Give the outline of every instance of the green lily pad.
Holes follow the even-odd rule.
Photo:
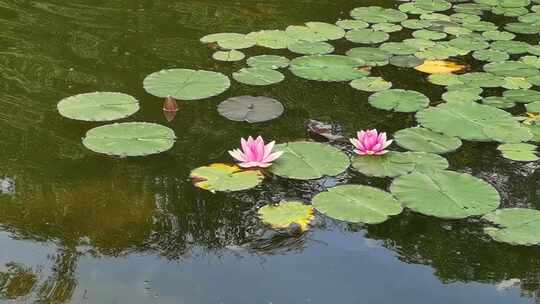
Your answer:
[[[373,187],[361,185],[342,185],[331,188],[326,192],[320,193],[313,198],[313,205],[315,209],[325,215],[338,220],[355,223],[376,224],[384,222],[391,216],[402,213],[403,208],[389,193]]]
[[[345,30],[340,27],[336,25],[322,22],[307,22],[306,25],[307,27],[319,35],[324,37],[328,40],[335,40],[343,38],[345,35]],[[303,40],[301,37],[299,38]]]
[[[497,148],[502,154],[505,158],[516,161],[528,162],[540,160],[537,153],[536,146],[531,144],[521,143],[516,143],[512,144],[502,144]]]
[[[459,75],[459,80],[464,83],[474,86],[485,88],[499,87],[503,85],[505,81],[503,77],[497,76],[489,73],[477,72],[468,73]]]
[[[374,44],[386,41],[390,37],[388,33],[382,31],[378,31],[371,29],[358,29],[354,30],[346,32],[345,38],[350,41],[355,43],[370,44]]]
[[[293,43],[288,46],[288,49],[292,52],[299,54],[310,55],[320,55],[332,53],[334,51],[334,47],[330,44],[326,42],[318,42],[302,41],[298,41],[300,42]]]
[[[427,49],[435,46],[436,44],[437,43],[430,40],[415,38],[410,38],[408,39],[403,40],[403,43],[413,47],[419,50]]]
[[[425,127],[437,132],[467,140],[480,141],[486,141],[517,142],[529,140],[531,136],[530,132],[521,126],[513,118],[510,114],[502,110],[496,108],[475,103],[448,103],[426,109],[417,113],[416,117],[420,124]]]
[[[63,116],[72,119],[86,121],[110,121],[125,118],[135,113],[139,110],[139,102],[133,97],[127,94],[111,92],[93,92],[71,96],[60,101],[57,106],[58,111]]]
[[[410,90],[394,89],[378,92],[370,96],[368,100],[371,105],[379,109],[388,110],[392,110],[398,112],[415,112],[428,106],[430,101],[429,98],[422,93]]]
[[[446,159],[436,154],[420,152],[397,152],[391,151],[383,155],[363,156],[357,156],[352,159],[352,168],[356,171],[368,176],[379,177],[394,177],[415,171],[428,172],[435,170],[443,170],[449,167]]]
[[[538,56],[540,56],[540,45],[531,45],[528,50],[528,53]]]
[[[468,37],[459,37],[449,41],[449,45],[451,46],[467,52],[484,49],[488,48],[490,45],[489,43],[481,39],[479,39]]]
[[[245,121],[250,123],[254,123],[268,121],[276,118],[282,115],[284,111],[284,106],[278,101],[274,99],[266,97],[242,96],[229,98],[218,105],[218,110],[219,114],[233,121]]]
[[[402,56],[392,56],[389,60],[390,64],[398,67],[413,68],[420,65],[424,63],[424,60],[412,55],[406,55]]]
[[[452,85],[459,85],[464,83],[459,79],[459,76],[454,74],[448,73],[441,73],[439,74],[432,74],[427,77],[428,81],[433,84],[445,86]]]
[[[478,21],[474,22],[464,22],[462,26],[471,30],[480,32],[497,30],[499,28],[494,23],[486,21]]]
[[[485,49],[483,50],[479,50],[475,51],[472,55],[475,59],[482,61],[495,62],[499,62],[508,60],[510,57],[508,53],[501,51],[489,49]]]
[[[486,31],[482,33],[482,35],[485,39],[495,41],[505,41],[512,40],[515,38],[515,34],[509,32],[496,30],[494,31]]]
[[[492,6],[506,7],[508,8],[523,7],[527,6],[530,4],[530,0],[475,0],[474,2],[481,4],[484,4]]]
[[[408,150],[422,152],[441,154],[457,150],[462,144],[461,140],[459,138],[437,133],[428,129],[420,127],[411,127],[413,128],[402,129],[394,134],[394,139],[399,146]]]
[[[453,84],[447,86],[446,89],[448,92],[455,91],[464,91],[478,95],[482,94],[483,90],[483,89],[474,85],[468,84]]]
[[[530,140],[536,142],[540,142],[540,125],[523,125],[528,128],[533,135],[533,138]]]
[[[354,19],[362,20],[362,21],[370,23],[397,23],[403,21],[407,19],[407,15],[404,13],[394,9],[388,8],[384,8],[376,6],[370,6],[368,7],[359,7],[352,10],[350,14]]]
[[[449,58],[454,56],[467,54],[468,52],[449,45],[449,44],[441,42],[436,45],[430,48],[416,52],[415,55],[416,56],[423,59],[437,60],[441,60]]]
[[[421,9],[429,11],[445,11],[451,8],[452,4],[449,2],[442,0],[416,0],[413,2],[415,6]]]
[[[263,31],[253,32],[248,34],[247,37],[256,41],[256,44],[260,46],[272,49],[283,49],[287,48],[289,44],[296,42],[297,40],[289,36],[285,31],[277,30],[261,30]]]
[[[440,40],[446,38],[447,34],[443,32],[439,32],[422,29],[423,30],[417,30],[412,33],[413,37],[421,39],[434,40]]]
[[[311,28],[304,26],[291,25],[287,27],[285,31],[288,36],[297,41],[316,42],[321,42],[329,40],[327,37]],[[344,30],[336,26],[336,27],[343,31]]]
[[[343,172],[349,167],[350,163],[349,157],[344,153],[333,147],[325,144],[310,142],[292,142],[283,144],[276,145],[275,150],[284,152],[282,156],[270,167],[270,171],[274,174],[286,178],[303,180],[316,179],[326,176],[334,176]]]
[[[197,100],[212,97],[220,94],[227,90],[230,86],[230,81],[228,77],[220,73],[200,70],[180,69],[164,70],[151,74],[144,79],[144,88],[148,93],[158,97],[164,98],[169,96],[179,100]]]
[[[481,17],[480,17],[477,15],[470,14],[464,13],[457,13],[450,15],[451,20],[458,23],[463,23],[467,22],[472,23],[479,21],[481,21]]]
[[[224,41],[234,39],[240,39],[245,37],[245,35],[244,34],[234,33],[213,33],[215,34],[210,34],[203,37],[199,40],[203,43],[217,43],[221,41]]]
[[[540,23],[540,13],[536,13],[530,13],[519,16],[518,19],[519,22],[526,23],[535,24]]]
[[[288,67],[290,62],[288,58],[282,56],[272,55],[258,55],[260,56],[255,56],[248,59],[247,63],[250,67],[268,69],[276,69]]]
[[[409,3],[404,3],[399,5],[398,8],[400,11],[405,13],[412,14],[417,14],[417,15],[429,13],[431,12],[427,10],[424,10],[416,6],[415,6],[414,2],[407,2]]]
[[[449,16],[444,14],[436,13],[428,12],[430,13],[425,13],[420,15],[420,19],[425,20],[429,20],[434,22],[436,21],[440,21],[451,22],[450,18]]]
[[[508,90],[503,93],[503,96],[517,103],[529,103],[540,102],[540,92],[535,90],[521,89],[519,90]]]
[[[405,20],[400,24],[404,27],[410,29],[418,30],[419,29],[423,29],[431,26],[432,25],[430,21],[426,20],[412,19],[407,19],[409,20]]]
[[[530,65],[536,68],[540,68],[540,57],[536,56],[524,56],[519,59],[519,60],[524,63],[528,65]]]
[[[507,109],[516,106],[515,102],[508,98],[496,96],[491,96],[482,99],[482,104],[492,106],[503,109]]]
[[[119,123],[101,126],[92,129],[88,131],[83,139],[83,145],[87,148],[95,152],[109,155],[120,156],[144,156],[163,152],[168,150],[173,147],[176,137],[173,130],[167,127],[158,124],[138,122],[130,122],[126,123]]]
[[[493,14],[506,16],[507,17],[514,17],[524,15],[528,13],[529,11],[528,9],[523,7],[515,8],[495,7],[493,7],[491,11]]]
[[[376,92],[386,90],[392,88],[392,83],[387,81],[380,77],[363,77],[365,78],[355,79],[349,85],[355,89],[368,92]]]
[[[280,82],[284,80],[284,75],[276,70],[260,68],[243,68],[237,72],[233,73],[233,78],[237,81],[244,84],[260,86],[275,84]]]
[[[386,33],[398,32],[402,30],[404,28],[400,25],[391,23],[377,23],[372,26],[372,29],[379,31],[388,32]]]
[[[539,101],[535,101],[537,102],[530,103],[526,105],[526,108],[528,112],[536,113],[540,113],[540,103]]]
[[[518,77],[505,77],[505,82],[502,86],[503,88],[510,89],[528,89],[532,87],[532,84],[529,83],[526,78]]]
[[[292,224],[296,224],[300,226],[302,231],[307,230],[312,219],[314,218],[313,209],[310,205],[307,205],[297,201],[283,201],[276,205],[267,205],[262,207],[258,210],[258,214],[262,221],[273,228],[280,229],[286,229]]]
[[[367,28],[369,27],[369,23],[360,20],[356,20],[347,19],[343,20],[340,20],[336,22],[336,25],[344,29],[349,30],[360,29]]]
[[[251,38],[249,38],[245,35],[242,35],[244,36],[234,38],[219,40],[217,42],[218,46],[224,49],[232,50],[237,49],[246,49],[252,47],[256,44],[256,40]]]
[[[289,68],[293,74],[299,77],[311,80],[326,81],[348,81],[369,75],[369,72],[357,69],[365,63],[360,60],[345,56],[337,55],[313,55],[311,56],[305,56],[296,58],[292,60]]]
[[[450,102],[471,102],[476,101],[482,99],[482,97],[475,92],[465,91],[448,91],[442,95],[442,99],[445,101]]]
[[[520,34],[536,34],[540,33],[540,24],[533,24],[518,22],[514,22],[512,23],[507,23],[504,28],[508,31],[513,33]]]
[[[538,69],[524,63],[517,61],[507,61],[503,62],[494,62],[486,64],[483,68],[487,72],[498,76],[521,77],[527,77],[534,76],[540,74],[540,72]]]
[[[350,50],[346,52],[346,55],[355,59],[360,59],[365,65],[370,66],[383,66],[387,64],[391,54],[385,51],[378,48],[366,47],[357,47]]]
[[[241,170],[237,165],[219,164],[220,163],[201,167],[193,170],[190,174],[190,176],[197,187],[213,192],[218,191],[239,191],[253,188],[259,185],[265,177],[259,170]]]
[[[472,34],[472,30],[463,27],[453,26],[447,26],[449,27],[444,27],[443,31],[448,34],[458,37],[460,36],[464,36]]]
[[[484,232],[490,236],[493,240],[514,245],[530,246],[535,245],[540,245],[540,211],[532,209],[520,208],[508,208],[504,209],[500,209],[485,215],[483,219],[497,225],[497,227],[488,227],[484,229]]]
[[[217,51],[212,55],[213,59],[220,61],[229,62],[241,61],[245,58],[245,54],[240,51],[235,50],[231,50],[229,51]]]
[[[427,215],[445,219],[460,219],[469,217],[482,215],[494,210],[500,205],[500,197],[497,191],[491,185],[484,181],[468,174],[449,171],[434,171],[429,173],[415,172],[400,177],[394,180],[390,188],[392,194],[406,207],[416,212]]]
[[[383,43],[380,47],[380,49],[388,53],[396,55],[410,55],[415,53],[420,50],[417,46],[409,44],[402,42],[386,42],[388,43]]]
[[[526,78],[528,82],[535,86],[540,86],[540,75],[538,75],[529,77]]]
[[[491,45],[491,49],[502,51],[503,51],[510,54],[518,54],[527,53],[529,49],[530,45],[527,43],[521,41],[509,40],[501,40],[497,41],[494,41]]]

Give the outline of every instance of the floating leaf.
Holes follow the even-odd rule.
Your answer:
[[[386,90],[391,88],[392,87],[392,83],[384,80],[383,78],[379,77],[363,77],[365,78],[356,79],[351,82],[350,85],[355,89],[368,92],[374,92]]]
[[[213,59],[220,61],[231,62],[243,60],[245,57],[244,53],[241,52],[236,50],[232,50],[228,51],[218,51],[216,52],[212,55]]]
[[[413,2],[415,6],[421,9],[429,11],[445,11],[451,8],[452,4],[449,2],[442,0],[416,0]]]
[[[448,166],[446,159],[436,154],[420,152],[395,152],[391,151],[383,155],[377,156],[357,156],[353,158],[352,163],[353,169],[367,176],[380,177],[394,177],[416,171],[428,172],[435,170],[445,170]]]
[[[526,105],[526,108],[528,112],[539,113],[540,113],[540,102],[538,101],[534,102],[533,102]]]
[[[261,55],[257,56],[251,57],[247,60],[247,63],[250,67],[268,69],[276,69],[288,67],[290,62],[288,58],[282,56],[272,55]]]
[[[452,61],[446,60],[427,60],[421,65],[414,68],[417,70],[426,73],[431,74],[448,73],[452,73],[461,71],[466,68],[466,66]]]
[[[308,122],[307,127],[308,131],[312,133],[323,137],[331,141],[339,140],[345,138],[342,134],[342,129],[339,125],[327,123],[311,119]]]
[[[313,55],[311,56],[305,56],[296,58],[291,61],[290,69],[293,74],[299,77],[312,80],[327,81],[347,81],[367,76],[370,72],[358,69],[364,63],[360,61],[346,56],[336,55]]]
[[[511,108],[515,106],[515,102],[508,98],[496,96],[491,96],[482,99],[482,103],[486,105],[492,106],[503,109]]]
[[[302,41],[298,41],[300,42],[293,43],[288,46],[288,49],[292,52],[300,54],[311,55],[315,55],[319,54],[320,55],[332,53],[334,51],[334,47],[330,44],[325,42],[318,42]]]
[[[423,126],[437,132],[467,140],[480,141],[517,142],[529,140],[532,136],[528,130],[520,125],[508,112],[492,107],[475,103],[459,102],[441,104],[436,107],[431,107],[417,113],[416,117],[419,123]]]
[[[520,58],[520,61],[524,63],[532,66],[536,68],[540,68],[540,57],[536,56],[524,56]]]
[[[463,83],[458,76],[459,75],[451,74],[433,74],[428,76],[428,81],[433,84],[446,86],[451,85],[459,85],[463,84]]]
[[[111,92],[96,92],[81,94],[69,97],[62,100],[58,103],[57,108],[61,115],[68,118],[85,121],[110,121],[125,118],[135,113],[139,110],[139,103],[135,98],[127,94]]]
[[[434,171],[429,173],[415,172],[400,177],[394,180],[390,188],[393,195],[406,207],[416,212],[426,215],[447,219],[460,219],[472,216],[482,215],[494,210],[500,205],[500,198],[498,192],[490,185],[484,181],[468,174],[449,171]]]
[[[359,20],[353,20],[347,19],[345,20],[340,20],[336,22],[336,25],[344,29],[349,30],[359,29],[368,28],[369,26],[369,24],[363,21]]]
[[[448,91],[442,95],[442,99],[445,101],[450,102],[471,102],[476,101],[482,99],[482,97],[475,92],[465,91]]]
[[[203,37],[199,40],[203,43],[217,43],[220,41],[224,41],[234,39],[240,39],[245,37],[245,35],[244,34],[234,33],[213,33],[215,34],[210,34]]]
[[[535,90],[521,89],[517,90],[508,90],[503,93],[503,96],[517,103],[527,103],[540,102],[540,92]]]
[[[446,33],[433,31],[427,30],[421,29],[423,30],[417,30],[412,33],[413,37],[422,39],[433,40],[440,40],[446,38],[447,34]]]
[[[394,56],[389,59],[389,63],[395,66],[399,67],[412,68],[422,64],[424,60],[412,55],[407,55],[403,56]]]
[[[382,31],[378,31],[371,29],[358,29],[354,30],[346,32],[345,38],[350,41],[355,43],[370,44],[374,44],[386,41],[390,37],[388,33]]]
[[[346,54],[348,56],[356,59],[360,59],[365,65],[370,66],[383,66],[387,64],[391,54],[385,51],[378,48],[366,47],[358,47],[349,50]]]
[[[289,44],[296,42],[297,40],[289,36],[285,31],[277,30],[261,30],[263,31],[253,32],[248,34],[247,37],[256,41],[256,44],[260,46],[265,47],[272,49],[283,49],[287,48]]]
[[[536,34],[540,33],[540,26],[537,24],[531,24],[519,22],[515,22],[511,23],[507,23],[505,26],[505,29],[510,32],[520,34]]]
[[[264,206],[258,210],[258,214],[262,221],[273,228],[280,229],[287,229],[291,224],[295,224],[299,225],[302,231],[306,231],[309,227],[309,224],[314,217],[313,208],[310,206],[297,201],[283,201],[276,205],[268,205]]]
[[[505,77],[505,82],[502,86],[503,88],[510,89],[528,89],[532,87],[532,84],[529,83],[526,78],[518,77]]]
[[[465,22],[462,24],[464,27],[474,31],[478,31],[480,32],[497,30],[498,28],[494,23],[486,21],[477,21],[475,22]]]
[[[297,41],[318,42],[328,41],[328,38],[316,31],[306,26],[299,26],[293,25],[287,27],[285,31],[288,36]],[[337,28],[344,30],[336,26]]]
[[[401,147],[412,151],[427,152],[439,154],[450,152],[457,150],[462,144],[461,139],[434,132],[428,129],[420,127],[414,127],[401,130],[394,134],[394,138],[397,144]]]
[[[144,79],[144,88],[148,93],[158,97],[164,98],[170,96],[178,100],[195,100],[202,99],[218,95],[227,90],[230,86],[230,81],[228,77],[220,73],[200,70],[178,69],[164,70],[151,74]]]
[[[482,33],[482,35],[485,39],[490,40],[496,41],[503,40],[512,40],[515,38],[515,34],[509,32],[503,31],[493,30],[495,31],[486,31]]]
[[[313,205],[316,210],[332,218],[343,221],[355,223],[376,224],[386,221],[390,216],[400,214],[403,208],[389,193],[373,187],[361,185],[343,185],[331,188],[326,192],[320,193],[313,198]]]
[[[467,52],[484,49],[490,47],[490,44],[482,39],[475,38],[471,37],[459,37],[449,41],[448,44],[453,47],[464,51]]]
[[[263,122],[274,119],[282,115],[284,111],[283,105],[278,101],[274,99],[266,97],[242,96],[229,98],[218,105],[218,110],[219,114],[233,121],[245,121],[251,123]]]
[[[423,29],[431,26],[432,25],[430,21],[424,20],[413,19],[409,19],[402,22],[401,23],[402,26],[406,28],[417,30],[418,29]]]
[[[478,50],[473,53],[473,57],[478,60],[482,61],[495,62],[499,62],[508,60],[510,57],[508,53],[501,51],[489,49],[484,49],[486,50]]]
[[[502,153],[503,157],[516,161],[520,161],[527,162],[536,161],[540,159],[537,154],[536,146],[531,144],[521,143],[516,143],[514,144],[504,144],[500,145],[497,149]]]
[[[258,186],[264,178],[264,176],[259,170],[241,170],[238,166],[226,164],[217,163],[195,169],[191,172],[190,177],[193,181],[195,186],[212,192],[219,191],[237,191],[246,190]]]
[[[378,92],[370,96],[368,100],[371,105],[379,109],[388,110],[392,110],[398,112],[415,112],[429,105],[429,98],[422,93],[410,90],[394,89]]]
[[[286,178],[304,180],[315,179],[327,176],[335,176],[345,171],[350,166],[350,161],[348,156],[339,150],[331,146],[325,144],[310,142],[292,142],[283,144],[276,145],[275,150],[284,152],[282,156],[270,167],[270,171],[274,174]]]
[[[507,243],[513,245],[521,245],[525,246],[538,245],[540,244],[540,211],[532,209],[520,208],[507,208],[494,211],[484,216],[483,219],[497,225],[497,227],[489,227],[484,229],[484,232],[496,241]]]
[[[396,55],[408,55],[413,54],[419,50],[417,46],[409,44],[402,42],[388,42],[381,45],[380,49],[388,53]]]
[[[274,84],[283,81],[285,77],[283,74],[275,70],[270,69],[258,68],[243,68],[237,72],[233,73],[233,78],[237,81],[244,84],[261,86]]]
[[[423,59],[431,59],[433,60],[438,59],[440,60],[459,55],[463,55],[469,52],[468,51],[464,51],[441,42],[434,46],[430,48],[416,52],[415,55],[416,56]]]
[[[460,81],[469,85],[474,86],[485,88],[497,87],[502,86],[505,82],[504,77],[497,76],[489,73],[479,72],[474,72],[472,73],[468,73],[459,75],[459,81]]]
[[[370,6],[368,7],[359,7],[352,10],[350,14],[354,19],[358,19],[370,23],[397,23],[403,21],[407,19],[407,15],[397,10],[393,9],[389,9],[376,6]]]
[[[101,126],[92,129],[88,131],[83,139],[83,145],[87,148],[95,152],[109,155],[120,156],[142,156],[159,153],[166,151],[173,147],[176,137],[173,131],[167,127],[152,123],[134,122],[119,123]]]
[[[328,40],[336,40],[344,37],[345,35],[345,31],[340,27],[336,25],[322,22],[308,22],[307,21],[306,26],[319,35],[323,36],[324,37]]]
[[[520,41],[508,40],[501,40],[499,41],[495,41],[491,44],[490,48],[496,50],[503,51],[510,54],[518,54],[527,53],[530,46],[528,43]]]
[[[400,25],[399,25],[391,23],[380,23],[372,25],[372,29],[373,29],[377,31],[381,31],[386,32],[388,33],[401,31],[404,28]]]
[[[256,44],[256,40],[243,35],[244,36],[234,38],[218,40],[217,42],[218,46],[222,48],[223,49],[233,50],[238,49],[244,49],[252,47]]]
[[[414,38],[411,38],[403,40],[403,44],[404,43],[413,47],[417,49],[417,50],[421,50],[430,48],[436,45],[436,43],[430,40]]]

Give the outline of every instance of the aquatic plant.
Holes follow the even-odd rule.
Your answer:
[[[259,136],[254,140],[250,135],[247,140],[241,137],[241,146],[242,150],[236,149],[227,152],[236,160],[240,162],[238,166],[245,168],[252,168],[254,167],[265,168],[270,166],[274,160],[278,159],[283,153],[282,151],[274,152],[272,153],[275,144],[275,140],[265,145],[263,138]]]
[[[357,138],[351,138],[350,142],[357,148],[353,151],[357,154],[362,155],[382,155],[388,152],[386,149],[394,140],[387,140],[385,132],[378,133],[376,129],[371,130],[361,131],[357,132]]]

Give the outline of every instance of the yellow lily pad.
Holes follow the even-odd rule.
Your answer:
[[[195,186],[212,192],[219,191],[237,191],[249,189],[258,186],[265,176],[258,170],[243,170],[239,167],[235,165],[217,163],[207,166],[199,167],[191,172],[190,176],[192,179]]]
[[[423,64],[415,67],[416,70],[429,74],[445,74],[458,72],[464,70],[467,66],[452,61],[446,60],[425,60]]]
[[[263,222],[269,225],[273,228],[280,229],[287,228],[292,224],[298,224],[303,232],[309,228],[309,224],[314,217],[313,209],[310,205],[306,205],[301,202],[295,201],[283,201],[276,205],[267,205],[259,209],[258,212],[259,216]]]

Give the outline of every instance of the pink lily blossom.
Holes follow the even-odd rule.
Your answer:
[[[241,137],[241,146],[242,150],[236,149],[227,152],[236,160],[239,161],[239,166],[245,168],[251,168],[256,167],[265,168],[270,166],[274,160],[278,159],[283,153],[282,151],[272,153],[272,150],[275,144],[275,140],[265,145],[263,138],[259,135],[255,140],[250,135],[247,140]]]
[[[386,149],[394,140],[387,140],[386,133],[384,132],[378,133],[377,129],[372,129],[374,130],[369,130],[357,132],[357,138],[350,138],[350,142],[357,148],[353,151],[357,154],[362,155],[382,155],[388,152]]]

